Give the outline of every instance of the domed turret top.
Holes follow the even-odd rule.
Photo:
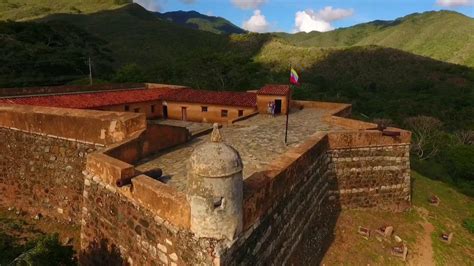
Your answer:
[[[217,122],[213,126],[213,131],[211,135],[211,141],[203,144],[197,147],[192,154],[190,158],[190,171],[199,176],[216,178],[229,176],[241,171],[243,169],[241,157],[237,151],[232,147],[224,143]]]

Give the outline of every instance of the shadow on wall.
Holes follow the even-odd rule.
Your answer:
[[[303,233],[300,241],[289,258],[288,263],[290,265],[320,265],[325,255],[335,240],[336,230],[336,225],[342,209],[342,206],[339,194],[332,194],[327,198],[327,202],[323,202],[323,207],[308,224],[308,228]],[[334,177],[330,182],[330,189],[338,191],[337,179]],[[310,212],[318,212],[318,210],[307,210]]]
[[[90,243],[88,247],[80,253],[79,258],[79,265],[87,266],[104,265],[128,265],[128,263],[123,260],[120,250],[114,244],[110,245],[106,239],[103,239],[98,242],[94,242]]]

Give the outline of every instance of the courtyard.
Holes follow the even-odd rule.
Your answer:
[[[344,130],[344,128],[326,123],[322,118],[330,112],[328,110],[307,108],[302,110],[292,110],[289,121],[288,134],[288,145],[284,143],[286,116],[282,115],[276,117],[272,117],[268,115],[257,115],[242,121],[237,122],[232,125],[224,126],[220,129],[224,142],[232,146],[239,152],[243,162],[244,168],[243,173],[244,179],[252,175],[253,173],[265,170],[267,165],[290,148],[295,147],[305,142],[306,139],[317,132],[323,132]],[[161,168],[163,172],[162,182],[174,187],[181,191],[185,191],[186,187],[187,166],[188,160],[195,148],[199,145],[210,140],[210,134],[206,134],[192,139],[190,142],[154,155],[141,161],[136,169],[140,171],[145,171],[157,168]],[[194,128],[199,127],[195,124]]]

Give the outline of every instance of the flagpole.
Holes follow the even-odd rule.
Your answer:
[[[289,144],[288,143],[287,139],[288,137],[288,128],[289,120],[290,104],[291,87],[291,83],[290,85],[290,89],[287,96],[287,103],[286,118],[286,122],[285,139],[285,145]]]
[[[289,120],[290,104],[291,86],[291,81],[290,79],[289,86],[290,90],[288,91],[287,100],[286,118],[285,138],[285,145],[289,144],[288,143],[288,128]],[[290,74],[292,67],[290,63],[290,65]],[[290,75],[291,77],[291,74]]]

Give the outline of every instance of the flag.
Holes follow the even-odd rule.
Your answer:
[[[292,68],[291,67],[290,76],[290,83],[298,86],[300,85],[299,82],[299,77],[297,72]]]

